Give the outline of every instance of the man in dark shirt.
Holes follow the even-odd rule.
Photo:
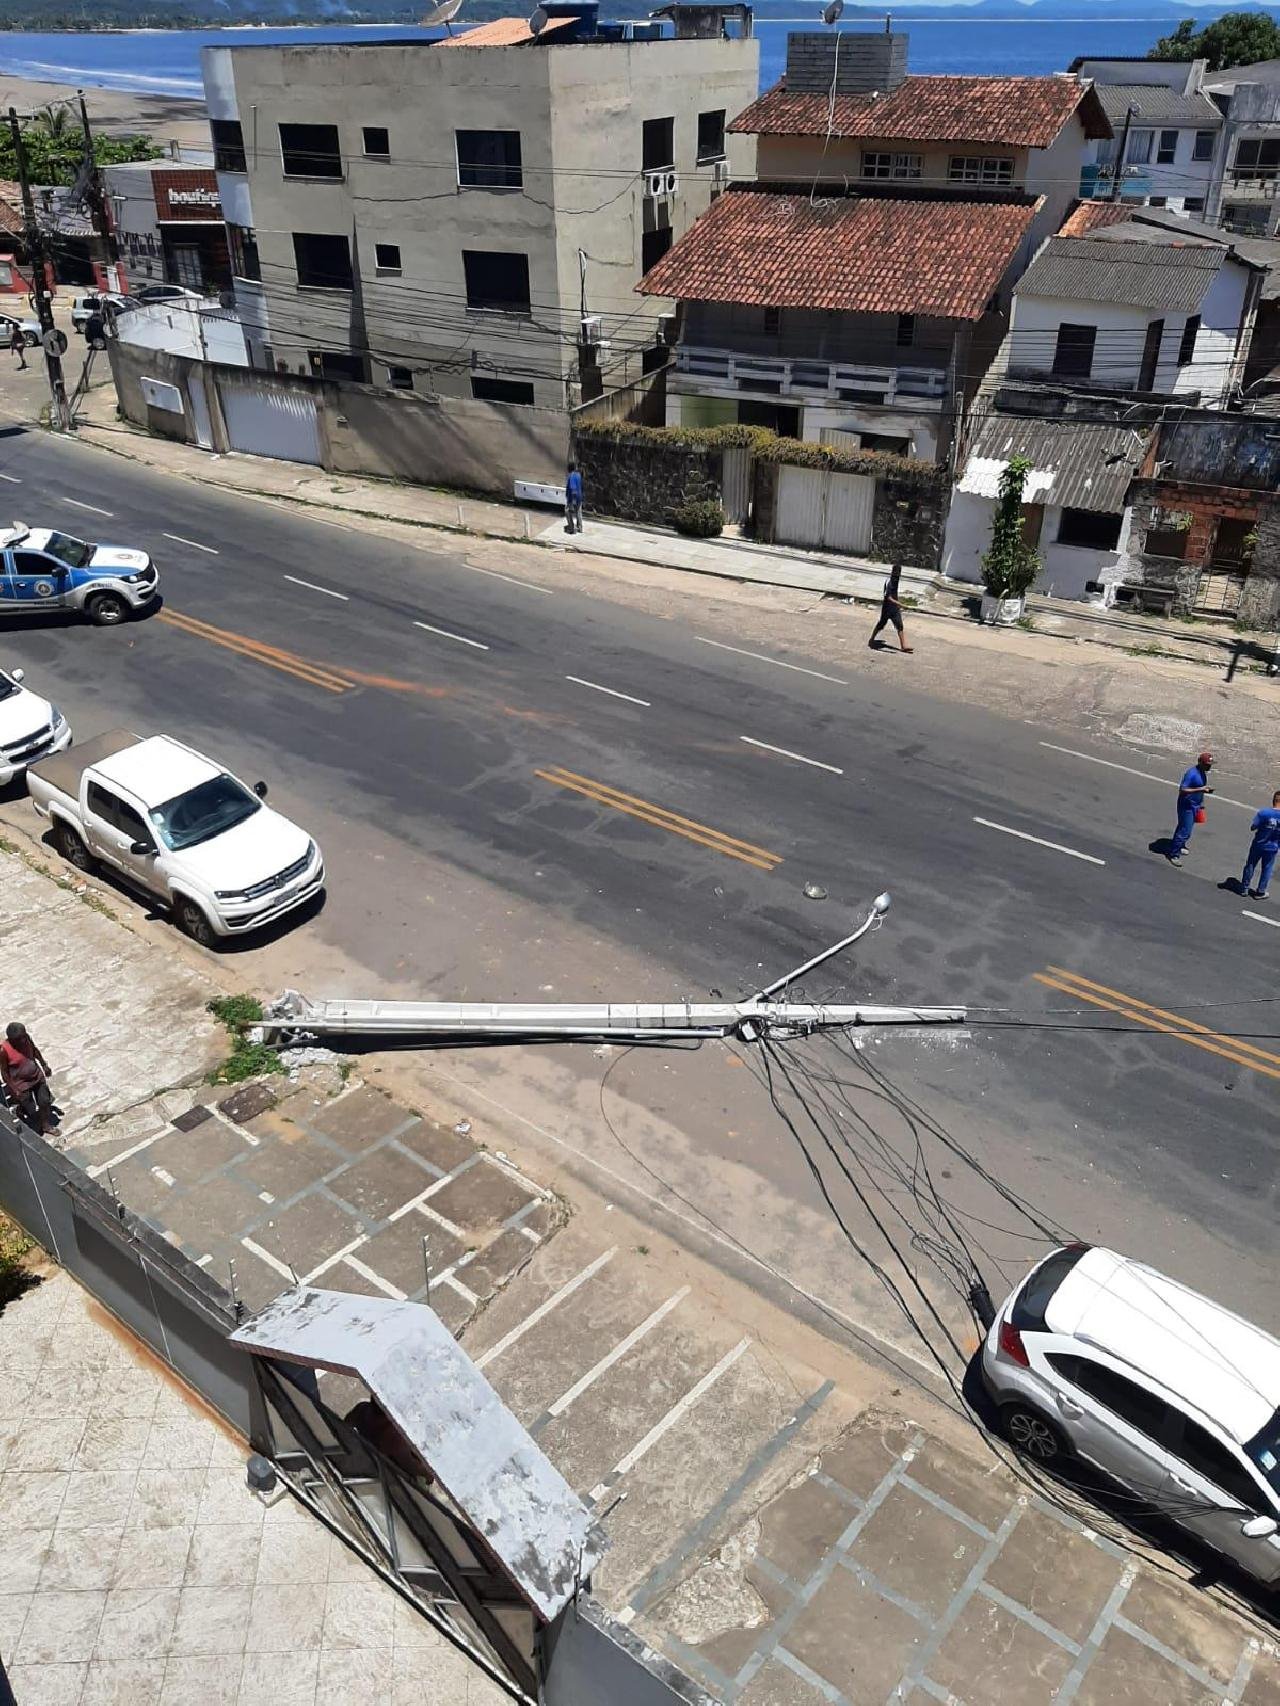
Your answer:
[[[912,652],[914,648],[905,641],[904,625],[899,590],[902,564],[894,564],[884,584],[880,616],[867,644],[877,650],[881,644],[880,635],[886,626],[892,625],[897,633],[900,649],[905,652]]]
[[[1197,819],[1197,813],[1203,810],[1206,799],[1214,790],[1208,786],[1207,778],[1214,761],[1212,752],[1206,751],[1199,754],[1197,762],[1184,773],[1179,785],[1177,804],[1177,824],[1170,846],[1168,857],[1171,863],[1180,864]]]
[[[1273,795],[1272,807],[1260,809],[1254,816],[1251,827],[1253,837],[1242,875],[1242,885],[1252,899],[1263,900],[1267,898],[1271,873],[1280,849],[1280,790]],[[1255,870],[1260,866],[1259,887],[1252,887]]]
[[[0,1071],[5,1087],[26,1123],[43,1136],[47,1133],[53,1120],[53,1103],[47,1080],[50,1069],[43,1055],[22,1023],[12,1022],[7,1025],[5,1039],[0,1045]]]

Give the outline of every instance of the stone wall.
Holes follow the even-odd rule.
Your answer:
[[[722,452],[713,448],[676,442],[671,444],[614,439],[601,434],[574,434],[573,451],[584,479],[584,507],[587,513],[658,525],[670,525],[673,513],[685,500],[721,499]]]
[[[1253,525],[1257,533],[1238,615],[1240,622],[1258,626],[1272,626],[1280,616],[1280,497],[1239,487],[1215,487],[1165,480],[1139,480],[1132,489],[1131,563],[1124,579],[1130,583],[1174,588],[1176,613],[1191,614],[1202,575],[1211,567],[1218,524],[1224,519]],[[1158,528],[1167,528],[1173,516],[1189,517],[1183,558],[1154,555],[1146,550],[1149,533]]]

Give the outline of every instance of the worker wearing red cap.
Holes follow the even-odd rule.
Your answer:
[[[1168,858],[1171,863],[1180,864],[1196,823],[1202,819],[1205,801],[1214,791],[1208,784],[1208,776],[1214,761],[1212,752],[1204,751],[1199,754],[1196,763],[1185,772],[1179,785],[1177,804],[1177,826],[1171,842]]]

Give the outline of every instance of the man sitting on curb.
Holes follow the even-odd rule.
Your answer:
[[[47,1062],[22,1022],[12,1022],[7,1025],[5,1041],[0,1044],[0,1071],[5,1087],[24,1121],[41,1136],[46,1136],[54,1121],[54,1104],[47,1082],[50,1070]]]

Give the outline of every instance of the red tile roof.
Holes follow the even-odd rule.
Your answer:
[[[1103,201],[1084,201],[1077,205],[1059,228],[1058,235],[1066,237],[1080,237],[1100,228],[1124,222],[1132,217],[1133,208],[1122,203],[1114,203]]]
[[[560,30],[580,21],[574,17],[550,18],[536,37],[524,18],[506,17],[466,29],[458,35],[448,35],[438,41],[436,47],[490,47],[527,44],[555,31]]]
[[[1078,108],[1087,137],[1108,138],[1113,132],[1092,85],[1072,76],[958,76],[908,75],[897,89],[884,96],[837,93],[834,105],[832,134],[836,137],[872,137],[906,141],[993,144],[1048,148]],[[729,131],[762,135],[826,135],[829,119],[829,95],[824,91],[788,91],[785,76],[730,123]]]
[[[904,313],[977,320],[1008,268],[1040,205],[854,197],[810,203],[808,196],[733,190],[725,192],[636,287],[643,294],[678,299],[875,313]]]
[[[20,186],[16,182],[8,181],[0,181],[0,232],[7,236],[16,237],[25,235],[25,218],[22,210]]]

